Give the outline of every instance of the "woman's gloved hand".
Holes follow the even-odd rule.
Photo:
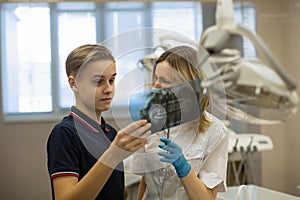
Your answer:
[[[160,138],[160,141],[164,143],[165,144],[159,144],[159,147],[166,151],[160,151],[159,150],[158,155],[164,157],[160,159],[160,161],[170,163],[174,166],[176,171],[179,178],[183,178],[186,176],[187,176],[191,169],[191,166],[187,161],[182,152],[182,150],[180,146],[179,146],[174,142],[166,138]]]

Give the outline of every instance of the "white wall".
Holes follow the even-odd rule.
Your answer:
[[[261,36],[281,62],[292,77],[299,82],[300,78],[300,37],[300,1],[296,0],[287,0],[283,1],[279,0],[264,0],[264,4],[260,4],[258,20],[259,20],[259,32]],[[281,191],[297,195],[296,186],[300,184],[300,162],[298,152],[300,152],[300,126],[299,122],[300,116],[300,110],[296,115],[285,123],[280,125],[264,126],[262,128],[262,133],[268,135],[273,139],[275,149],[269,152],[263,153],[262,160],[263,171],[262,182],[265,186]],[[299,88],[297,92],[299,95]]]

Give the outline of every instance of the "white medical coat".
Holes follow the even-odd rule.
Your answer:
[[[170,139],[178,144],[182,148],[184,155],[192,167],[194,171],[204,184],[209,188],[213,188],[220,184],[219,191],[226,191],[226,176],[228,152],[228,136],[226,128],[222,122],[211,114],[207,113],[212,122],[208,130],[204,133],[196,134],[197,128],[197,122],[189,122],[179,126],[170,129]],[[166,132],[164,131],[149,137],[148,142],[143,149],[133,155],[132,158],[130,168],[131,173],[139,174],[144,176],[146,184],[146,190],[143,199],[146,200],[157,200],[161,199],[166,200],[173,200],[178,199],[182,200],[189,199],[180,180],[177,175],[174,167],[170,164],[159,161],[161,157],[157,155],[157,152],[162,150],[157,145],[161,143],[159,138],[166,137]]]

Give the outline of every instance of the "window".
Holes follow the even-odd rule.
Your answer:
[[[237,2],[234,4],[235,8],[234,7],[235,15],[235,22],[239,24],[240,22],[251,30],[255,32],[256,28],[256,13],[255,4],[247,2],[242,2],[244,3],[238,2]],[[258,55],[256,55],[256,51],[254,47],[251,42],[247,38],[243,38],[243,53],[245,57],[250,58],[254,58]]]
[[[192,1],[184,1],[180,2],[116,2],[102,3],[86,2],[36,3],[0,3],[1,15],[0,21],[1,29],[1,42],[2,98],[4,121],[60,119],[63,113],[68,112],[69,108],[74,102],[72,93],[68,85],[64,64],[67,56],[71,50],[80,45],[88,43],[99,43],[118,34],[138,28],[153,27],[173,30],[196,41],[200,38],[203,28],[203,15],[201,3]],[[137,61],[149,53],[151,49],[144,48],[116,58],[117,64],[118,76],[117,84],[122,82],[122,77],[126,74],[130,74],[131,86],[143,82],[143,71],[137,70]],[[253,3],[242,3],[235,3],[235,9],[236,21],[244,23],[255,32],[255,7]],[[112,106],[119,107],[126,105],[122,93],[129,89],[120,83],[118,91]],[[153,42],[159,40],[154,32],[145,33],[145,44],[151,42],[150,46],[154,46]],[[244,53],[251,56],[255,56],[255,50],[244,40]],[[136,41],[127,41],[129,45]]]
[[[50,10],[48,6],[44,4],[32,4],[30,7],[26,6],[19,6],[19,4],[5,4],[1,7],[3,12],[1,17],[2,29],[1,28],[2,38],[1,42],[3,50],[2,59],[2,81],[3,86],[2,90],[3,100],[3,108],[5,113],[18,113],[41,112],[51,112],[52,108],[51,99],[51,69],[50,36],[50,20],[49,16]]]
[[[56,62],[54,66],[58,66],[56,70],[58,70],[57,76],[58,78],[58,84],[53,88],[59,88],[52,93],[57,96],[58,102],[55,102],[59,108],[66,108],[70,106],[73,102],[69,102],[72,100],[73,96],[72,92],[69,87],[65,70],[65,61],[69,53],[75,48],[80,45],[89,43],[93,44],[97,42],[96,37],[96,18],[95,5],[92,3],[83,3],[73,4],[65,3],[56,4],[57,8],[53,10],[53,27],[58,30],[52,34],[54,34],[53,48],[56,51],[52,51],[53,57]]]

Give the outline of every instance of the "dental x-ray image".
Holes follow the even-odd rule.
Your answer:
[[[152,124],[151,128],[152,134],[190,121],[196,120],[200,117],[201,99],[201,79],[195,79],[190,81],[187,81],[164,88],[157,88],[141,92],[136,93],[130,96],[129,105],[129,109],[132,120],[135,121],[142,119],[146,119],[148,121]]]

